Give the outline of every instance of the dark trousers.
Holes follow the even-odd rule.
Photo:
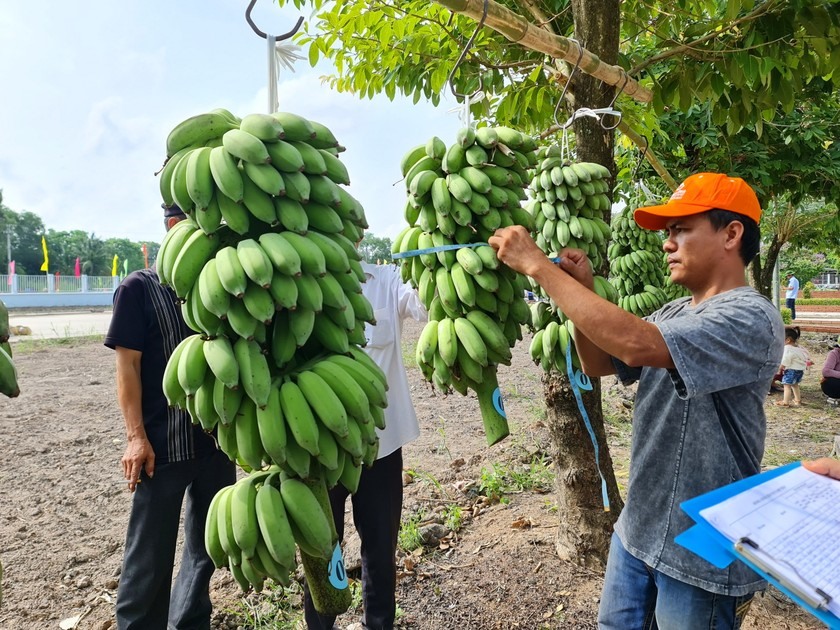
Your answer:
[[[393,628],[396,606],[395,592],[396,586],[396,567],[395,556],[401,516],[403,493],[401,448],[393,453],[376,461],[372,467],[363,471],[357,493],[352,498],[353,521],[361,541],[362,588],[365,626],[372,630],[389,630]],[[331,506],[339,540],[343,542],[345,505],[349,492],[339,483],[330,493]],[[304,604],[305,620],[309,630],[332,630],[336,617],[319,615],[315,609],[308,588],[306,588]]]
[[[205,520],[210,502],[218,490],[235,482],[235,467],[222,452],[217,452],[201,459],[157,465],[151,480],[144,472],[134,494],[126,539],[125,552],[116,605],[117,628],[123,630],[209,630],[211,610],[209,582],[215,567],[205,550],[204,541]],[[184,543],[180,569],[173,588],[172,580],[181,509],[185,493],[187,497],[184,524]]]
[[[791,319],[794,320],[796,319],[796,298],[786,298],[786,306],[791,312]]]
[[[840,399],[840,379],[836,378],[828,377],[821,384],[821,388],[823,393],[830,398],[836,399]]]

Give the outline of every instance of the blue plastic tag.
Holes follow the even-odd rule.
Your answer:
[[[336,544],[333,554],[328,566],[328,576],[330,584],[337,590],[343,590],[349,587],[340,544]]]
[[[498,386],[493,393],[493,399],[492,397],[494,407],[499,414],[506,419],[506,414],[505,412],[502,394]]]

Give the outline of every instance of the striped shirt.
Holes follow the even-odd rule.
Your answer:
[[[141,352],[142,411],[145,430],[154,451],[157,463],[178,462],[206,456],[216,449],[214,440],[197,425],[193,425],[187,412],[169,407],[162,390],[162,379],[167,360],[180,341],[193,333],[185,324],[174,294],[170,289],[161,285],[154,269],[145,269],[129,274],[115,291],[113,316],[104,343],[109,348],[121,347]]]

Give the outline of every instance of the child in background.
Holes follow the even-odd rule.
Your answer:
[[[784,399],[775,403],[776,406],[795,407],[801,404],[800,388],[799,386],[808,364],[809,358],[807,351],[797,345],[800,334],[799,327],[787,326],[785,330],[785,343],[781,368],[783,374],[782,381],[784,388]]]

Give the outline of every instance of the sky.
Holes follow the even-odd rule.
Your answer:
[[[163,162],[166,135],[182,119],[220,106],[240,115],[268,110],[268,76],[267,43],[252,31],[243,17],[248,0],[120,0],[90,0],[80,3],[33,0],[0,0],[0,183],[4,205],[18,212],[31,211],[41,217],[47,229],[91,231],[101,238],[124,237],[136,241],[160,241],[163,234],[161,201],[155,174]],[[305,59],[296,63],[294,73],[284,69],[279,86],[280,108],[326,124],[348,150],[342,154],[352,182],[348,190],[364,204],[371,234],[393,237],[403,228],[404,188],[400,183],[399,160],[407,150],[436,134],[450,144],[461,125],[451,97],[438,108],[422,101],[414,106],[409,99],[388,100],[384,95],[369,101],[333,91],[320,80],[331,68],[322,64],[313,69]],[[258,1],[251,15],[263,32],[280,33],[290,30],[299,15],[292,6],[281,8],[269,0]]]

